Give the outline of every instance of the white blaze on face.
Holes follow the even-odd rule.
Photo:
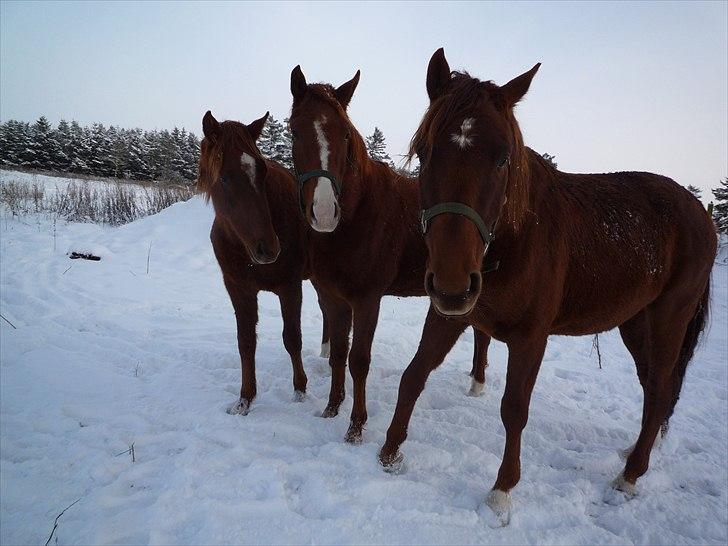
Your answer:
[[[472,144],[473,138],[471,134],[475,119],[473,118],[466,118],[463,122],[461,126],[460,133],[453,133],[450,139],[462,149],[466,148]]]
[[[323,232],[330,232],[334,230],[338,222],[336,215],[337,203],[332,183],[327,177],[318,177],[314,191],[313,202],[312,204],[313,208],[314,222],[312,226],[318,231]],[[329,144],[322,126],[326,123],[326,117],[322,116],[320,120],[314,121],[314,128],[319,146],[321,169],[328,170]]]
[[[241,166],[244,171],[248,176],[251,184],[253,188],[257,190],[256,177],[256,164],[254,158],[246,153],[241,154]]]

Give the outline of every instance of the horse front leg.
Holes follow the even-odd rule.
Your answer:
[[[326,408],[322,411],[322,417],[329,418],[337,416],[339,408],[345,397],[345,371],[349,348],[349,334],[352,322],[352,314],[351,309],[347,302],[332,295],[319,292],[319,300],[322,310],[327,318],[327,328],[329,333],[330,347],[329,363],[331,370],[331,382],[329,398]]]
[[[257,393],[255,369],[256,329],[258,317],[257,292],[250,292],[243,290],[231,282],[225,282],[236,316],[238,347],[241,363],[241,386],[239,400],[227,409],[227,413],[234,414],[247,415],[251,404]]]
[[[385,470],[396,472],[401,468],[403,459],[399,451],[400,446],[407,436],[407,429],[415,404],[425,385],[427,379],[432,370],[440,365],[466,327],[465,323],[450,319],[446,319],[437,314],[431,304],[426,320],[418,349],[413,359],[404,372],[401,379],[396,407],[391,423],[388,429],[385,443],[380,452],[379,459]]]
[[[371,358],[371,347],[378,319],[381,298],[377,296],[356,303],[353,307],[353,333],[352,346],[349,356],[350,373],[353,380],[353,402],[350,425],[345,437],[346,441],[350,443],[358,443],[362,442],[363,428],[367,420],[366,397],[366,384]]]
[[[547,337],[540,336],[536,339],[531,339],[526,342],[508,343],[509,354],[505,392],[501,404],[501,415],[506,433],[506,439],[504,453],[496,481],[486,501],[503,526],[510,522],[510,509],[511,505],[510,490],[520,481],[520,453],[522,432],[527,422],[531,395],[545,350]]]
[[[305,398],[307,379],[303,365],[301,355],[302,343],[301,326],[302,287],[300,282],[296,282],[282,288],[278,293],[283,321],[283,339],[284,345],[291,358],[293,370],[293,382],[295,401],[301,401]]]
[[[491,339],[489,335],[484,333],[473,327],[474,337],[474,346],[473,365],[470,374],[472,379],[470,391],[467,393],[471,396],[480,396],[484,390],[485,384],[485,370],[488,365],[487,357],[488,349]]]
[[[327,312],[321,302],[320,295],[318,299],[320,310],[321,308],[322,313],[322,334],[320,352],[320,358],[330,358],[330,337],[328,319]]]

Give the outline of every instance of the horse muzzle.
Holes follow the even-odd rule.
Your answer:
[[[475,271],[470,274],[466,289],[461,292],[444,291],[437,288],[437,281],[434,272],[428,271],[426,275],[425,284],[425,290],[437,312],[442,315],[451,317],[467,315],[472,311],[477,301],[481,291],[482,285],[482,276],[479,271]]]

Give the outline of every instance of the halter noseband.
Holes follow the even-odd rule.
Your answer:
[[[299,205],[302,213],[305,218],[305,211],[303,191],[305,183],[312,178],[323,177],[330,180],[334,189],[335,197],[339,200],[341,193],[341,184],[331,172],[323,169],[319,169],[297,174],[297,176],[299,195]]]
[[[421,228],[423,235],[427,233],[428,224],[433,218],[441,214],[448,213],[457,214],[465,217],[472,221],[476,226],[484,243],[486,252],[490,244],[494,239],[494,233],[487,228],[480,214],[470,207],[464,204],[456,202],[445,202],[426,209],[421,210],[420,215]]]

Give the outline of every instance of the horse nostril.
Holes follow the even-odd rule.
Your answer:
[[[256,257],[260,260],[264,260],[267,256],[267,250],[263,241],[260,241],[257,246],[256,249]]]
[[[313,204],[312,203],[309,207],[309,212],[310,218],[314,223],[316,220]]]
[[[339,215],[339,209],[338,202],[335,201],[334,204],[334,218],[337,218]]]
[[[429,271],[426,275],[425,284],[426,292],[430,294],[435,294],[436,292],[434,285],[434,273]]]
[[[471,294],[473,293],[477,293],[480,291],[482,282],[482,276],[480,272],[474,272],[470,274],[470,279],[469,286],[467,292]]]

